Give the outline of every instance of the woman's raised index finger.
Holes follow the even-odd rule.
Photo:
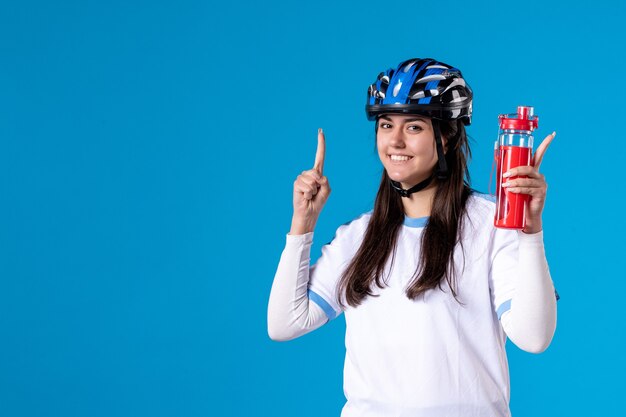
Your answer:
[[[323,169],[325,154],[325,137],[322,129],[320,127],[318,130],[318,143],[315,161],[314,167],[313,168],[318,171],[323,176]]]

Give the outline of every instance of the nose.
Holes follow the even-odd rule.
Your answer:
[[[394,126],[391,133],[390,134],[389,143],[392,147],[399,148],[405,148],[404,133],[402,129],[402,128],[398,126]]]

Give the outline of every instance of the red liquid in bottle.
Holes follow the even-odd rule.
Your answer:
[[[496,187],[497,199],[496,214],[494,222],[495,226],[500,228],[515,229],[523,229],[525,226],[525,204],[528,200],[529,196],[525,194],[518,194],[510,192],[501,186],[502,174],[513,168],[520,166],[527,166],[531,165],[531,148],[519,146],[500,146],[497,158],[497,182]],[[503,179],[508,181],[518,178],[526,178],[526,176],[514,176]]]

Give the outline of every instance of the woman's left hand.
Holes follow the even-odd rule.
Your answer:
[[[528,178],[519,178],[508,180],[501,185],[507,188],[509,192],[530,195],[526,210],[526,225],[522,232],[530,234],[538,232],[542,230],[542,213],[545,203],[547,188],[547,184],[544,176],[539,172],[539,168],[546,151],[552,140],[553,140],[557,132],[553,132],[544,139],[535,153],[532,166],[520,166],[512,169],[506,172],[503,177],[507,178],[519,176],[525,176]]]

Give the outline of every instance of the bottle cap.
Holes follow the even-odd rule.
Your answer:
[[[538,127],[538,116],[534,116],[534,108],[530,106],[518,106],[516,114],[501,114],[497,117],[499,118],[500,129],[507,130],[521,130],[532,131]]]

